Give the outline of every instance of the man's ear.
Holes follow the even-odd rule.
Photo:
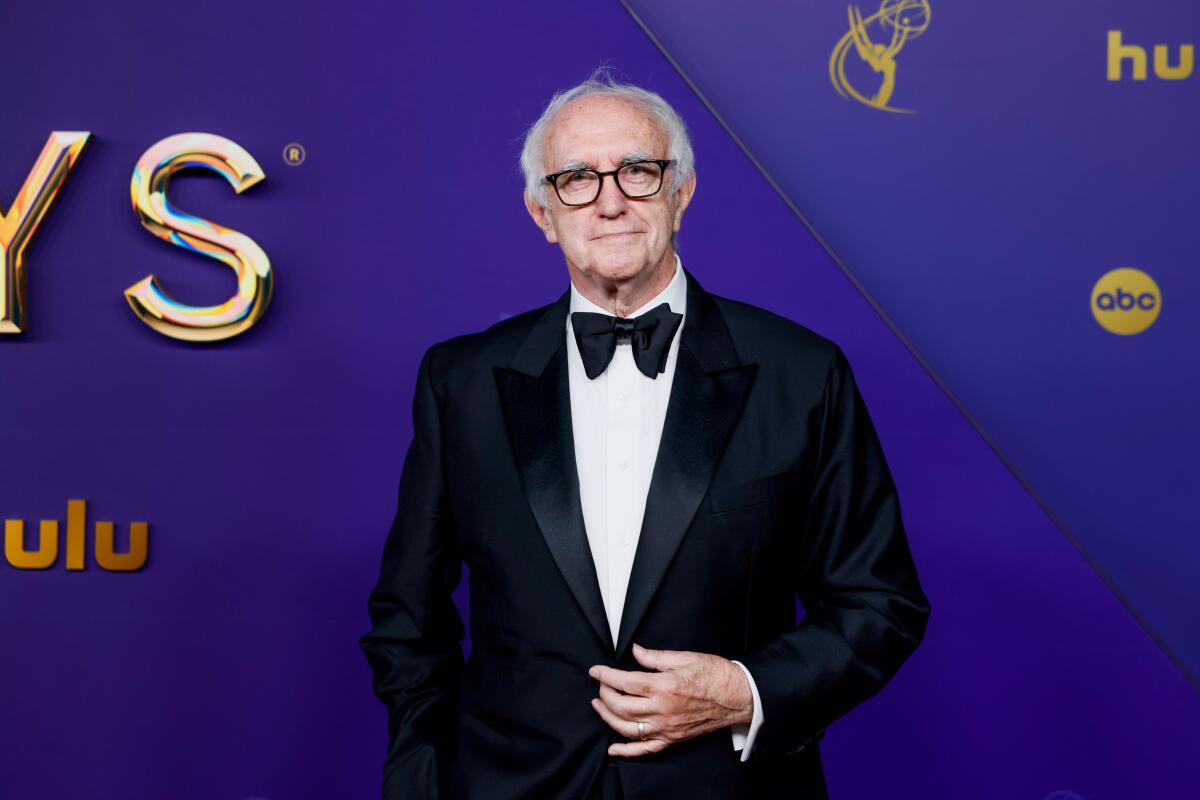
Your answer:
[[[673,223],[673,230],[677,233],[680,229],[682,216],[684,212],[690,204],[696,188],[696,173],[693,171],[692,175],[683,182],[675,194],[676,208]]]
[[[558,241],[556,232],[554,228],[549,209],[543,206],[526,191],[524,195],[524,201],[528,212],[535,223],[542,231],[549,243],[556,244]]]

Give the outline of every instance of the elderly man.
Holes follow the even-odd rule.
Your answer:
[[[898,498],[874,429],[841,349],[805,327],[754,306],[709,294],[680,262],[674,237],[697,186],[690,143],[679,115],[655,93],[599,76],[556,96],[528,133],[522,158],[526,205],[535,224],[564,254],[571,285],[555,302],[431,347],[420,362],[413,406],[413,439],[400,478],[398,506],[369,606],[372,628],[361,641],[390,721],[383,794],[387,798],[819,798],[827,796],[817,742],[828,725],[880,689],[920,643],[929,613],[902,526]],[[471,656],[462,663],[463,623],[451,599],[464,562],[469,568]]]

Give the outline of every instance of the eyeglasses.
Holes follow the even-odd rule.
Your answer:
[[[545,180],[553,186],[561,202],[568,206],[583,206],[595,201],[600,193],[604,177],[611,175],[622,194],[629,199],[639,199],[652,196],[660,190],[665,170],[675,160],[642,160],[625,164],[615,170],[599,171],[592,169],[571,169],[545,176]]]

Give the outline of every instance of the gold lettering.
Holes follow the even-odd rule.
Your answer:
[[[24,521],[19,519],[5,519],[5,557],[12,566],[23,569],[37,570],[49,568],[56,561],[58,546],[58,522],[53,520],[42,520],[40,524],[40,538],[38,550],[27,551],[24,546]]]
[[[67,523],[66,566],[67,570],[83,570],[85,566],[85,532],[86,500],[68,500]]]
[[[57,197],[89,137],[90,132],[70,132],[54,131],[49,137],[7,213],[0,210],[0,334],[15,334],[23,332],[26,326],[26,290],[25,253],[44,216]]]
[[[32,570],[46,569],[56,563],[59,547],[59,523],[56,519],[40,521],[39,542],[36,550],[27,550],[24,543],[25,523],[19,519],[6,519],[4,526],[4,540],[5,558],[13,567]],[[114,572],[129,572],[141,569],[147,561],[149,523],[142,521],[130,523],[130,544],[127,552],[120,553],[115,550],[115,524],[109,521],[98,521],[95,525],[95,561],[102,569]],[[81,499],[68,500],[66,548],[66,569],[76,571],[85,569],[85,547],[86,501]]]
[[[1178,65],[1172,66],[1168,64],[1169,48],[1165,45],[1154,45],[1154,71],[1159,78],[1165,80],[1181,80],[1189,77],[1193,74],[1194,60],[1194,49],[1192,44],[1180,45],[1180,56]]]
[[[1118,81],[1122,79],[1122,64],[1125,59],[1132,61],[1132,76],[1134,80],[1145,80],[1147,76],[1147,59],[1145,50],[1140,46],[1123,44],[1121,30],[1108,30],[1107,77],[1109,81]]]
[[[134,169],[131,185],[132,204],[143,226],[158,238],[221,262],[233,270],[237,279],[237,290],[226,302],[212,306],[190,306],[169,297],[153,273],[124,291],[127,300],[139,319],[158,332],[176,339],[211,342],[232,338],[252,327],[265,313],[273,291],[273,272],[267,255],[252,238],[216,223],[174,209],[167,199],[167,186],[174,175],[183,169],[200,167],[219,173],[239,194],[263,180],[265,175],[251,155],[231,140],[213,134],[184,133],[162,139],[145,152]]]
[[[95,557],[98,564],[106,570],[116,572],[127,572],[139,570],[145,563],[148,551],[148,522],[132,522],[130,526],[130,550],[126,553],[116,553],[114,549],[114,523],[105,521],[98,521],[95,526]]]

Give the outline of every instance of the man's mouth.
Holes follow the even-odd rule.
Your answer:
[[[595,239],[615,238],[640,234],[640,231],[622,231],[620,232],[614,232],[598,235]]]

